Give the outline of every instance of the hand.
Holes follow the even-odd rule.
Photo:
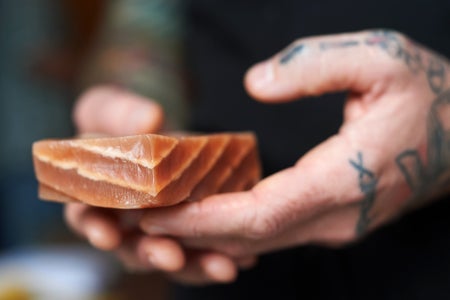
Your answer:
[[[65,216],[68,224],[78,233],[88,239],[93,246],[103,250],[113,250],[129,269],[146,271],[157,270],[165,271],[173,278],[188,283],[227,282],[233,280],[237,274],[237,268],[249,268],[255,263],[255,257],[245,257],[234,260],[213,251],[203,251],[192,250],[186,251],[175,241],[166,237],[158,236],[147,236],[137,229],[137,224],[141,211],[137,210],[118,210],[97,208],[77,203],[66,205]],[[161,128],[163,121],[163,113],[161,108],[156,104],[148,99],[143,98],[120,89],[108,86],[100,86],[90,90],[80,97],[74,111],[74,120],[81,134],[86,133],[98,133],[112,135],[125,135],[156,132]]]
[[[141,228],[149,234],[171,236],[181,241],[186,247],[216,250],[234,257],[259,254],[270,251],[312,243],[339,246],[349,243],[401,215],[410,208],[443,192],[448,183],[450,156],[449,146],[450,112],[449,65],[446,59],[435,54],[398,33],[390,31],[370,31],[357,33],[301,39],[270,59],[251,68],[245,78],[245,85],[251,95],[263,102],[274,103],[336,91],[349,91],[344,110],[344,121],[339,132],[302,157],[295,165],[263,180],[250,191],[211,196],[201,201],[147,211],[140,222]]]

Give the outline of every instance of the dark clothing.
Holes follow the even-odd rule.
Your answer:
[[[200,131],[253,130],[258,135],[266,176],[292,164],[307,151],[337,131],[342,119],[343,93],[278,105],[267,105],[256,102],[246,95],[242,83],[243,74],[253,63],[268,58],[298,38],[314,35],[348,32],[377,28],[390,28],[402,32],[428,47],[450,57],[450,0],[387,1],[317,0],[313,1],[273,0],[190,0],[188,5],[189,27],[188,43],[195,98],[193,128]],[[450,299],[450,202],[445,199],[407,216],[381,229],[356,245],[338,250],[307,246],[263,256],[255,269],[241,273],[237,282],[230,285],[195,288],[177,287],[174,292],[175,299],[397,299]]]

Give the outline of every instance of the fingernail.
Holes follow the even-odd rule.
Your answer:
[[[102,232],[94,227],[92,227],[86,232],[86,236],[89,242],[96,247],[104,248],[104,236]]]
[[[147,252],[147,257],[148,261],[152,266],[156,266],[157,264],[155,262],[155,258],[152,253],[153,252]]]
[[[127,119],[126,126],[126,131],[133,133],[140,133],[145,130],[152,118],[155,112],[155,106],[151,103],[140,103],[140,105],[134,105],[130,110],[129,114],[126,119]]]
[[[273,82],[274,78],[274,74],[273,65],[271,60],[270,60],[263,62],[259,63],[252,68],[249,72],[249,79],[254,88],[259,89],[261,89],[272,82]]]
[[[231,262],[225,261],[222,259],[212,259],[207,262],[205,269],[206,273],[213,279],[219,282],[226,283],[231,282],[235,280],[237,276],[237,270],[235,266]]]

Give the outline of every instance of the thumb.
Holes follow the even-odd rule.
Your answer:
[[[347,159],[341,155],[349,152],[349,145],[342,139],[334,136],[313,150],[303,158],[293,167],[285,169],[262,180],[250,191],[244,192],[213,195],[197,202],[187,202],[174,206],[147,210],[140,222],[140,226],[143,231],[151,235],[169,235],[187,238],[221,238],[226,237],[237,238],[262,239],[276,235],[295,223],[300,223],[317,214],[323,212],[340,201],[335,199],[357,199],[359,195],[358,191],[353,188],[353,178],[349,178],[348,173]]]
[[[388,84],[390,76],[386,76],[394,68],[388,54],[393,54],[387,51],[380,51],[388,48],[393,51],[400,48],[405,39],[402,35],[389,31],[365,31],[363,32],[316,37],[301,39],[295,42],[286,49],[266,61],[257,64],[250,69],[245,76],[244,83],[248,92],[255,98],[265,102],[280,102],[294,99],[305,96],[314,96],[329,92],[348,90],[359,93],[369,92],[373,88],[379,88],[375,83],[384,80]]]
[[[154,102],[148,99],[119,88],[105,85],[92,88],[85,92],[79,99],[75,106],[73,115],[75,123],[80,133],[99,133],[111,135],[128,135],[157,132],[162,126],[163,120],[163,112],[160,106]]]

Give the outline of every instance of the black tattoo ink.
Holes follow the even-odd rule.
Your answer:
[[[418,151],[414,150],[407,150],[398,155],[396,159],[396,163],[403,175],[408,185],[413,191],[417,191],[421,186],[425,179],[425,172],[423,164],[419,155]]]
[[[443,91],[445,82],[446,80],[446,75],[445,64],[441,60],[436,57],[431,57],[430,59],[428,68],[426,72],[427,74],[427,78],[429,85],[431,89],[435,94],[439,94]]]
[[[406,64],[412,72],[416,74],[417,73],[422,70],[424,70],[424,64],[420,52],[416,47],[414,50],[415,54],[411,54],[410,52],[403,49],[404,60]]]
[[[378,46],[394,59],[402,59],[404,62],[413,73],[423,72],[426,74],[428,83],[433,93],[439,95],[444,90],[446,79],[446,68],[444,60],[434,55],[430,57],[426,65],[423,59],[421,53],[417,47],[413,45],[407,47],[401,41],[398,34],[390,31],[376,31],[369,36],[366,40],[366,45],[373,46]]]
[[[434,180],[435,179],[450,166],[450,120],[442,118],[441,112],[445,111],[450,112],[450,89],[439,95],[433,103],[432,103],[428,120],[428,162],[431,174]]]
[[[319,46],[322,51],[328,50],[331,49],[335,49],[344,48],[355,47],[360,45],[360,42],[356,40],[349,40],[347,41],[326,42],[321,42]]]
[[[400,39],[397,33],[390,31],[376,31],[366,39],[366,45],[373,46],[377,46],[384,51],[390,56],[395,59],[399,59],[403,61],[413,73],[417,73],[420,71],[425,71],[425,68],[421,54],[418,48],[413,46],[408,47],[412,49],[407,49],[403,44]]]
[[[403,52],[403,48],[398,36],[395,32],[387,30],[379,30],[381,31],[376,31],[371,34],[366,40],[366,44],[370,46],[377,46],[387,52],[390,56],[394,58],[398,58],[402,56]]]
[[[427,165],[424,164],[416,150],[406,150],[396,157],[396,162],[408,185],[413,193],[412,199],[408,203],[413,204],[419,200],[423,201],[427,199],[425,196],[437,189],[444,187],[448,187],[450,183],[450,174],[448,170],[450,167],[450,119],[447,120],[442,118],[442,111],[450,112],[450,88],[442,93],[433,101],[428,118],[427,125],[428,138],[427,145]]]
[[[449,186],[450,182],[450,119],[447,114],[450,113],[450,89],[447,89],[438,96],[433,102],[431,106],[428,118],[427,125],[428,138],[427,143],[428,147],[427,154],[427,165],[424,164],[417,150],[413,149],[408,149],[399,154],[396,158],[395,161],[413,194],[407,205],[413,205],[420,201],[424,201],[433,193]],[[360,214],[356,227],[356,233],[360,235],[364,234],[369,227],[373,216],[369,216],[376,199],[376,189],[378,181],[374,173],[364,166],[363,155],[359,151],[357,161],[349,160],[352,167],[358,171],[360,189],[364,196],[361,203]]]
[[[304,45],[302,44],[297,44],[299,45],[295,45],[287,49],[282,55],[279,61],[282,65],[288,64],[294,57],[301,53],[304,48]]]
[[[358,151],[358,157],[357,161],[349,160],[350,165],[358,172],[359,187],[364,196],[364,197],[361,203],[360,216],[356,226],[356,233],[360,235],[364,234],[367,230],[370,224],[371,220],[369,214],[371,209],[375,202],[376,194],[376,188],[378,180],[373,172],[369,170],[364,166],[362,153]]]

